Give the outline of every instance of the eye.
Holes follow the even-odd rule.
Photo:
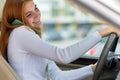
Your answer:
[[[35,5],[35,10],[38,11],[39,11],[38,7]]]
[[[31,13],[27,13],[26,16],[26,17],[30,17],[32,14]]]

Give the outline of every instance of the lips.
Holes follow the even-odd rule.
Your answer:
[[[34,22],[32,22],[36,25],[40,25],[42,23],[40,22],[42,21],[38,20]]]

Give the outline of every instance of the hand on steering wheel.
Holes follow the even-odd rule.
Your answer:
[[[109,36],[107,41],[103,49],[99,59],[98,60],[94,73],[93,78],[93,80],[99,80],[101,73],[107,59],[108,55],[110,51],[114,52],[117,44],[118,38],[117,34],[113,33],[111,33],[110,36]],[[116,42],[116,40],[117,40],[117,41]]]

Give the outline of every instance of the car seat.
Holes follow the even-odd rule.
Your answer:
[[[2,55],[0,53],[0,80],[20,80],[15,72],[5,59],[4,59]]]

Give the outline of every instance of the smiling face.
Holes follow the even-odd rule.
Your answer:
[[[30,27],[34,29],[35,28],[36,29],[40,29],[42,27],[40,17],[41,19],[41,14],[39,9],[37,7],[32,0],[28,1],[27,1],[24,6],[24,11],[23,15],[24,13],[24,18],[27,23],[27,25],[31,26]]]

